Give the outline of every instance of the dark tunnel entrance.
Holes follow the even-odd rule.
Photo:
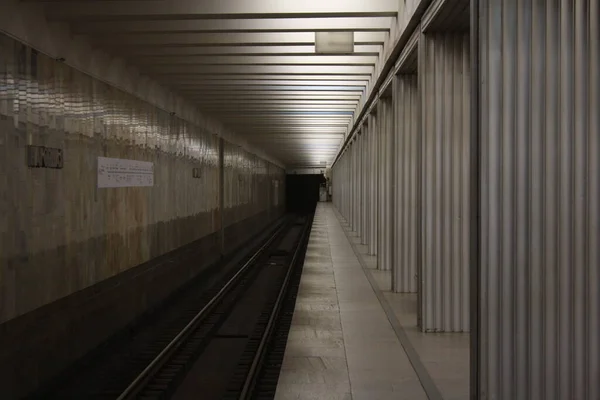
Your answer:
[[[314,211],[319,200],[319,192],[321,184],[326,184],[326,177],[322,174],[288,174],[286,177],[286,207],[288,212],[296,212],[300,213],[307,212],[314,212]]]

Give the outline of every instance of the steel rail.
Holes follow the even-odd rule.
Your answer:
[[[182,344],[187,336],[193,331],[199,321],[201,321],[217,302],[222,299],[224,295],[231,290],[239,278],[262,254],[272,243],[285,227],[285,225],[278,228],[277,230],[268,240],[237,272],[219,291],[193,318],[177,335],[172,341],[168,343],[165,347],[148,365],[129,385],[119,396],[116,400],[124,400],[130,398],[138,393],[143,388],[145,383],[151,378],[153,373],[168,360],[168,356]]]
[[[278,316],[288,288],[289,282],[293,273],[294,267],[303,246],[307,234],[312,224],[312,218],[309,219],[304,227],[289,267],[275,303],[273,307],[273,311],[270,316],[256,353],[245,381],[241,392],[238,398],[240,400],[247,400],[251,398],[259,369],[259,366],[262,361],[265,354],[265,347],[267,346],[272,334],[275,322]]]

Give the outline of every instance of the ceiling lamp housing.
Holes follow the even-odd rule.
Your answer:
[[[350,31],[346,32],[341,32],[324,31],[315,33],[315,47],[316,53],[327,54],[350,54],[354,52],[354,32]]]

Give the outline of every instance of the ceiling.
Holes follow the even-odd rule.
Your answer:
[[[397,13],[398,0],[101,0],[24,0],[44,3],[48,20],[68,22],[74,33],[88,35],[92,42],[138,66],[140,70],[182,94],[204,111],[291,168],[321,166],[332,162],[363,96]],[[317,31],[354,31],[354,51],[349,54],[315,54],[315,35]]]

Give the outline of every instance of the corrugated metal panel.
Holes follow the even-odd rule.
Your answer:
[[[378,178],[378,126],[376,114],[373,113],[368,116],[368,121],[370,152],[369,174],[370,186],[369,190],[372,195],[370,200],[369,209],[369,219],[370,239],[368,245],[368,253],[371,255],[376,255],[377,251],[378,227],[378,189],[379,185]]]
[[[350,214],[351,195],[350,172],[350,160],[351,154],[348,148],[345,152],[345,162],[344,169],[342,177],[342,181],[344,184],[344,199],[343,197],[344,205],[344,216],[347,222],[349,222]]]
[[[348,146],[348,171],[347,176],[349,196],[347,221],[350,228],[352,227],[353,209],[354,200],[353,183],[352,176],[353,178],[353,167],[354,151],[352,143]]]
[[[377,155],[378,161],[378,179],[379,183],[378,190],[378,221],[377,260],[378,268],[382,270],[391,270],[391,256],[393,244],[391,240],[392,230],[392,182],[391,178],[392,174],[393,155],[392,151],[393,137],[394,116],[392,112],[391,98],[383,98],[379,100],[377,116],[379,122],[378,143],[379,150]]]
[[[361,160],[362,156],[361,147],[362,144],[360,135],[357,135],[354,144],[355,149],[354,170],[354,183],[356,186],[356,197],[355,214],[356,222],[354,225],[354,231],[357,235],[360,234],[360,225],[362,217],[361,213],[362,201],[362,191],[360,175]]]
[[[584,400],[600,398],[600,258],[600,112],[600,8],[598,0],[508,2],[500,0],[484,0],[480,4],[481,94],[481,161],[482,165],[481,212],[481,273],[480,399]]]
[[[363,176],[364,194],[363,198],[364,214],[363,229],[361,234],[362,244],[368,244],[370,231],[369,216],[369,201],[371,194],[369,191],[369,166],[370,160],[368,127],[366,122],[364,122],[361,128],[361,134],[364,138],[363,154],[364,160],[362,172]]]
[[[365,182],[364,173],[366,161],[366,155],[365,148],[366,146],[365,137],[362,133],[359,136],[359,169],[358,174],[360,193],[360,222],[358,232],[359,237],[362,244],[364,244],[365,236],[364,232],[365,228],[366,213],[365,209],[366,205],[365,196],[366,192],[365,187]]]
[[[393,227],[393,243],[392,258],[393,272],[392,289],[396,292],[406,292],[413,293],[417,291],[417,268],[420,258],[420,241],[421,233],[420,229],[421,201],[420,173],[421,165],[421,136],[419,130],[419,110],[420,106],[418,82],[417,74],[396,76],[394,83],[394,110],[396,114],[394,159],[395,181],[394,205],[395,215]]]
[[[369,229],[368,224],[368,198],[369,194],[368,185],[368,165],[369,161],[368,144],[368,129],[366,125],[363,125],[361,129],[361,153],[362,157],[361,168],[361,185],[362,189],[361,210],[362,219],[361,220],[361,230],[360,234],[361,240],[361,244],[367,244],[368,234]]]
[[[470,128],[469,35],[425,34],[421,36],[419,48],[420,53],[419,72],[422,91],[423,173],[423,208],[422,287],[422,331],[457,332],[469,330],[469,137]]]
[[[355,231],[357,230],[358,218],[358,192],[357,175],[358,169],[357,165],[358,151],[357,139],[355,136],[351,149],[352,150],[351,169],[352,173],[351,174],[350,180],[352,187],[351,224],[352,230]]]

